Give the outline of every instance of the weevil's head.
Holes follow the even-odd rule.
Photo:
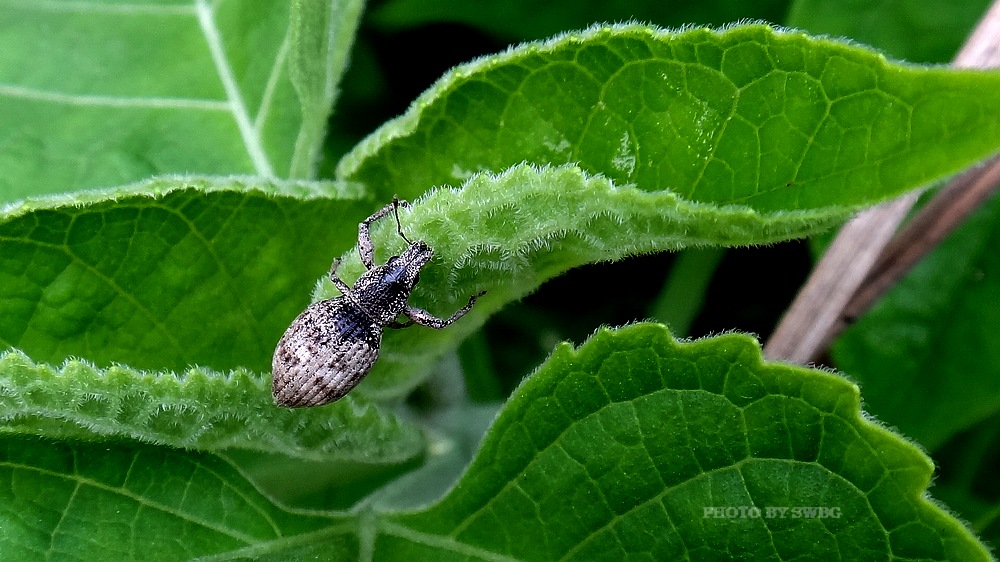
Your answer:
[[[418,240],[411,243],[401,255],[390,258],[385,265],[380,267],[385,269],[380,278],[385,287],[393,291],[403,292],[407,298],[419,280],[419,274],[423,267],[429,263],[433,256],[433,251],[423,240]]]
[[[422,240],[418,240],[411,243],[409,246],[401,255],[389,260],[390,264],[394,258],[401,264],[405,264],[415,269],[415,277],[423,267],[430,261],[433,256],[433,250]],[[410,286],[411,290],[416,283],[416,276]]]
[[[406,307],[408,298],[419,280],[419,272],[433,258],[433,251],[422,239],[411,243],[402,254],[390,258],[384,265],[376,266],[359,278],[354,288],[355,296],[363,308],[381,324],[388,324],[397,318]]]

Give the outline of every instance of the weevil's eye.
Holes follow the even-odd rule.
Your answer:
[[[385,286],[395,286],[399,290],[408,287],[412,287],[413,283],[408,282],[410,272],[409,268],[398,265],[398,262],[393,258],[388,261],[382,270],[381,281]]]

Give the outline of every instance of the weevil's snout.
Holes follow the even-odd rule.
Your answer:
[[[415,264],[422,266],[429,262],[433,255],[433,250],[422,240],[417,240],[411,244],[399,257],[403,262]]]
[[[386,288],[391,288],[397,291],[403,291],[407,293],[413,289],[419,279],[420,270],[433,258],[433,251],[423,240],[416,240],[402,254],[389,260],[383,280]]]

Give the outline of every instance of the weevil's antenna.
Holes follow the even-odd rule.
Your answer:
[[[406,236],[403,232],[402,229],[398,214],[398,209],[400,205],[398,198],[395,194],[392,201],[394,214],[397,225],[397,233],[409,244],[413,244]]]

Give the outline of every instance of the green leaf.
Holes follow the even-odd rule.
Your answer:
[[[587,560],[641,556],[649,559],[860,560],[911,559],[934,560],[989,560],[989,554],[962,525],[925,496],[933,465],[918,449],[860,415],[858,387],[838,376],[820,371],[762,362],[759,347],[751,337],[733,334],[679,345],[662,326],[643,324],[615,331],[602,330],[577,351],[564,344],[515,393],[490,430],[469,470],[442,501],[422,511],[382,517],[374,548],[377,559],[452,559]],[[827,508],[796,519],[793,508]],[[761,517],[738,517],[738,512],[753,513],[760,508]],[[767,509],[788,507],[784,518]]]
[[[288,537],[327,528],[322,540],[328,555],[357,558],[357,537],[335,533],[338,518],[314,514],[298,514],[281,510],[247,483],[234,467],[210,455],[139,445],[58,444],[33,438],[0,436],[0,556],[7,560],[52,559],[101,560],[183,560],[224,552],[241,552],[250,557],[262,543],[274,542],[291,549],[295,545]]]
[[[321,0],[299,3],[299,11],[314,16],[313,5],[342,11],[321,21],[299,20],[290,38],[288,2],[220,1],[196,0],[188,3],[130,6],[109,3],[5,2],[0,9],[0,116],[0,204],[28,196],[121,184],[167,173],[250,174],[266,177],[289,176],[294,162],[299,176],[314,157],[329,110],[310,98],[309,108],[301,108],[289,76],[288,53],[307,54],[311,47],[327,41],[328,55],[310,69],[308,80],[299,80],[300,91],[321,82],[329,103],[343,67],[357,17],[358,1],[334,7]]]
[[[0,211],[0,302],[4,303],[4,320],[0,325],[0,345],[18,347],[36,361],[56,364],[71,356],[83,357],[100,367],[116,362],[143,369],[182,371],[190,365],[202,365],[218,371],[243,367],[262,372],[269,371],[273,347],[291,319],[308,304],[308,290],[329,266],[331,257],[356,243],[355,228],[332,228],[340,221],[353,225],[366,215],[370,204],[349,187],[327,184],[265,182],[257,180],[225,179],[162,178],[125,188],[29,200]]]
[[[34,362],[18,352],[0,352],[0,433],[22,433],[60,439],[128,439],[175,447],[211,451],[233,448],[272,453],[313,461],[364,461],[371,464],[399,462],[419,455],[425,444],[419,430],[355,396],[350,396],[321,411],[278,408],[272,402],[268,377],[241,369],[225,374],[194,368],[181,373],[146,373],[118,365],[102,371],[81,360],[68,361],[57,370]]]
[[[995,199],[963,225],[922,261],[866,315],[840,337],[833,348],[833,356],[838,366],[858,379],[864,389],[866,402],[871,411],[932,450],[959,432],[986,418],[1000,416],[1000,343],[996,336],[1000,326],[1000,258],[995,250],[1000,243],[1000,200]]]
[[[289,75],[300,101],[303,117],[289,176],[310,178],[315,177],[316,163],[321,153],[327,121],[337,95],[337,86],[344,71],[364,3],[360,0],[296,0],[291,5]]]
[[[240,179],[217,180],[162,178],[127,188],[29,200],[7,208],[0,224],[0,302],[5,303],[0,342],[27,354],[10,354],[0,364],[0,416],[11,430],[64,438],[126,437],[154,443],[209,450],[233,446],[315,460],[341,459],[392,462],[418,455],[424,441],[417,431],[361,400],[317,411],[291,412],[273,406],[263,373],[269,373],[273,346],[292,318],[308,304],[308,292],[335,253],[355,244],[357,222],[368,213],[368,201],[359,201],[350,186],[310,183],[246,183]],[[52,367],[75,355],[88,362],[72,361],[60,368]],[[353,226],[349,229],[329,227],[339,221]]]
[[[502,306],[526,296],[547,280],[581,264],[620,259],[629,255],[695,246],[761,244],[804,236],[842,221],[847,214],[843,207],[767,213],[744,207],[688,202],[671,192],[647,192],[631,187],[622,187],[603,177],[592,177],[575,167],[541,168],[521,164],[500,175],[478,174],[457,190],[434,190],[399,214],[404,230],[411,239],[423,239],[435,250],[435,259],[425,270],[409,302],[444,317],[466,303],[470,294],[489,291],[463,319],[442,332],[419,327],[384,332],[381,357],[358,391],[381,397],[394,397],[418,383],[444,350],[454,347]],[[377,223],[372,231],[377,263],[401,252],[405,245],[391,219]],[[346,251],[338,275],[351,284],[364,270],[355,250]],[[338,294],[330,282],[325,280],[314,295],[317,300]]]
[[[0,345],[18,348],[0,357],[0,416],[10,422],[0,440],[0,558],[51,557],[300,558],[484,557],[593,558],[592,553],[750,555],[767,560],[802,554],[972,560],[986,555],[964,528],[923,497],[932,466],[926,456],[859,416],[857,388],[830,374],[762,364],[756,344],[738,335],[678,346],[660,328],[641,326],[601,334],[577,353],[565,347],[514,396],[456,489],[424,511],[399,512],[435,498],[468,448],[445,450],[449,440],[430,434],[426,473],[374,492],[423,443],[414,429],[370,405],[364,396],[395,396],[418,382],[432,361],[502,306],[570,267],[636,253],[691,246],[764,243],[811,234],[861,207],[958,168],[998,148],[997,74],[895,66],[865,49],[754,26],[672,33],[636,26],[608,27],[524,47],[459,68],[344,160],[336,184],[164,177],[128,187],[38,199],[26,196],[116,184],[166,172],[309,176],[357,15],[358,4],[299,3],[291,27],[283,4],[197,1],[176,7],[8,2],[0,11],[0,136],[0,202],[17,201],[0,209]],[[418,328],[387,334],[379,367],[355,398],[308,412],[279,411],[267,397],[266,374],[274,342],[337,254],[348,251],[345,278],[361,272],[353,250],[357,222],[395,193],[415,201],[402,226],[437,250],[412,302],[447,315],[479,288],[491,290],[471,316],[442,333]],[[273,484],[284,479],[302,491],[318,482],[315,507],[331,496],[368,499],[350,515],[300,514],[276,506]],[[823,520],[706,519],[705,507],[744,507],[838,507]],[[376,477],[341,481],[308,471],[330,463],[358,472],[374,456]],[[387,220],[374,233],[380,261],[404,244]],[[249,467],[256,453],[306,462]],[[177,451],[166,446],[230,450],[216,455]],[[35,440],[12,432],[60,437],[64,443]],[[162,445],[121,444],[134,438]]]
[[[0,437],[0,555],[17,560],[37,552],[73,552],[85,559],[98,548],[129,558],[128,545],[144,545],[147,559],[173,559],[215,554],[220,558],[297,559],[307,556],[380,560],[591,560],[604,558],[806,560],[989,560],[988,553],[963,526],[925,495],[933,465],[917,448],[860,414],[858,387],[832,373],[762,362],[758,344],[749,336],[731,335],[678,344],[661,325],[641,324],[618,330],[601,330],[577,351],[565,344],[513,394],[488,432],[472,464],[450,492],[429,507],[400,511],[398,494],[407,486],[440,487],[440,470],[409,479],[350,515],[298,514],[270,505],[231,465],[213,456],[140,446],[47,444],[23,438]],[[456,449],[432,449],[430,463],[448,460]]]
[[[453,185],[479,171],[500,171],[524,161],[540,165],[575,164],[590,174],[602,174],[619,185],[634,184],[644,191],[671,191],[694,201],[747,205],[762,211],[870,205],[968,165],[1000,148],[1000,77],[998,73],[912,67],[887,62],[882,56],[859,47],[757,25],[734,27],[724,31],[700,29],[672,32],[634,25],[600,27],[524,46],[456,68],[420,97],[403,116],[384,125],[339,163],[339,177],[362,182],[384,200],[394,193],[410,198],[436,185]]]
[[[834,364],[850,373],[863,387],[867,409],[934,452],[939,461],[956,465],[955,470],[968,470],[981,461],[975,455],[954,446],[944,450],[948,442],[955,440],[977,423],[996,423],[1000,416],[1000,373],[997,368],[1000,352],[995,335],[1000,326],[1000,313],[995,296],[1000,289],[995,278],[1000,266],[991,250],[997,243],[1000,206],[995,201],[971,219],[925,259],[832,347]],[[914,2],[892,5],[878,1],[858,4],[847,19],[841,3],[804,0],[797,3],[790,21],[811,31],[850,36],[874,44],[899,56],[922,60],[948,60],[989,3],[982,1],[943,4]],[[949,504],[962,510],[963,515],[975,521],[974,513],[991,512],[974,501],[952,503],[948,496]],[[991,464],[977,483],[965,482],[966,487],[982,487],[993,480]],[[972,504],[976,509],[961,509]]]

